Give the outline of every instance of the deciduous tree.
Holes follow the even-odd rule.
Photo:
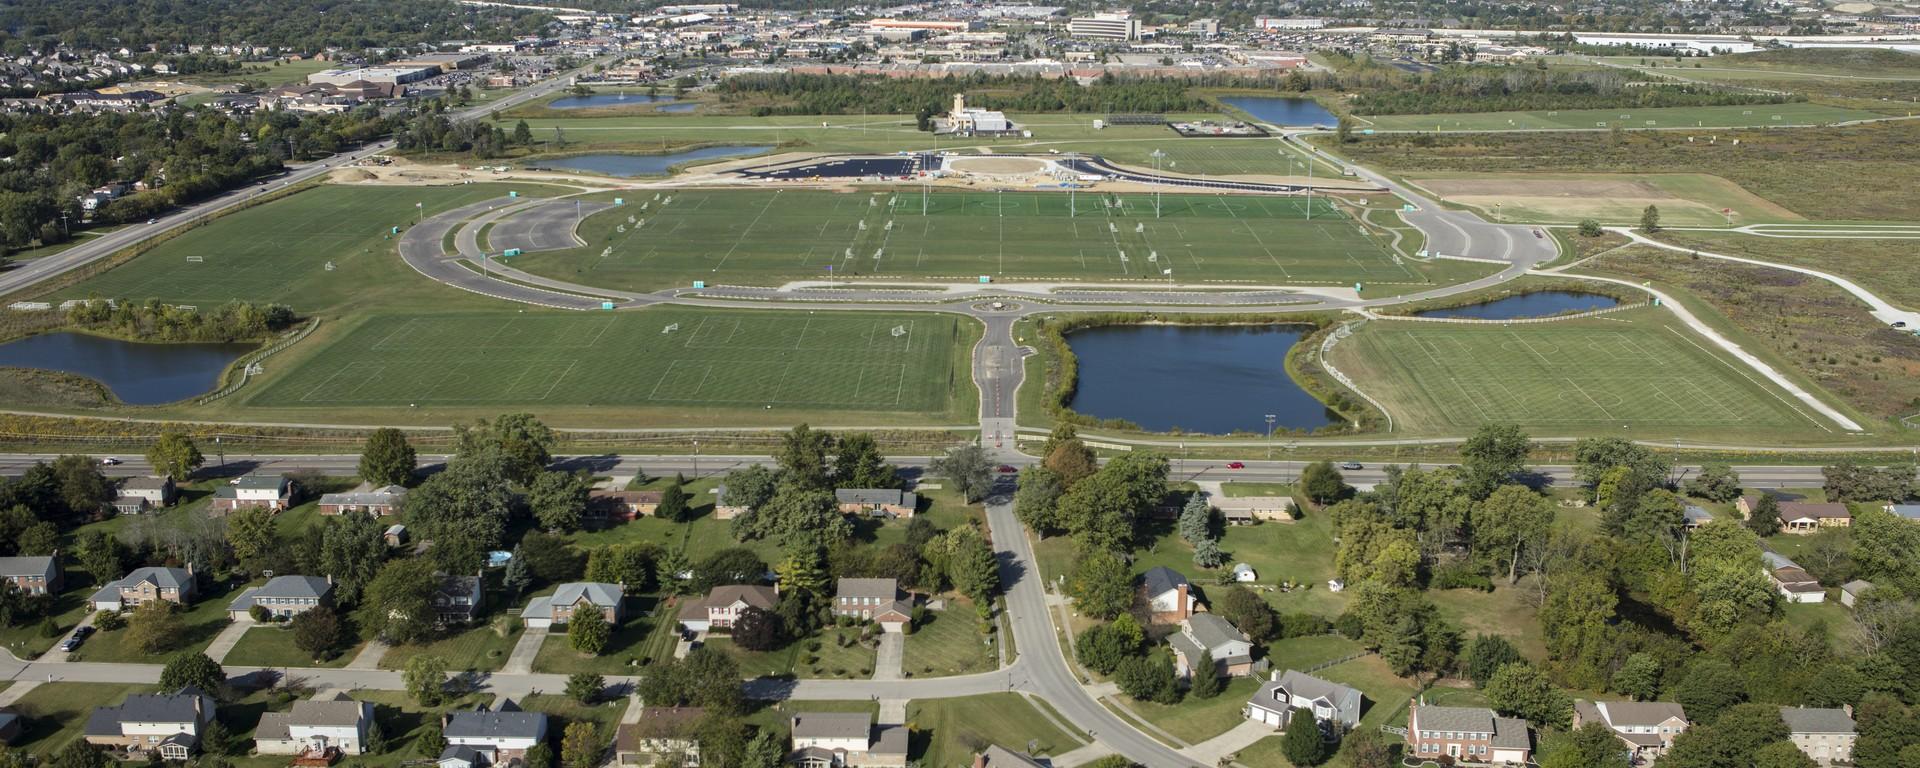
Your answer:
[[[444,687],[448,666],[444,659],[430,654],[419,654],[408,660],[403,671],[403,684],[408,695],[416,704],[427,707],[439,706],[444,697]]]
[[[1031,465],[1021,471],[1014,500],[1014,510],[1020,521],[1042,538],[1065,527],[1058,510],[1058,502],[1065,488],[1057,474],[1041,465]]]
[[[592,484],[588,478],[568,472],[558,471],[543,471],[535,476],[527,495],[528,506],[544,530],[555,533],[564,533],[578,530],[586,512]]]
[[[780,483],[807,490],[830,490],[833,486],[831,468],[828,457],[834,451],[835,443],[832,434],[814,430],[806,423],[801,423],[785,434],[774,457],[780,469]]]
[[[1461,470],[1463,485],[1474,499],[1485,499],[1497,488],[1507,483],[1524,468],[1531,446],[1528,435],[1514,424],[1488,424],[1480,427],[1461,447]]]
[[[564,732],[561,749],[561,760],[564,768],[594,768],[600,763],[600,756],[603,749],[597,726],[592,721],[577,721],[568,724]]]
[[[834,464],[834,473],[838,487],[867,488],[896,488],[901,485],[896,468],[886,462],[871,434],[862,432],[844,435],[839,439]]]
[[[185,624],[173,603],[162,600],[153,600],[140,604],[129,616],[127,630],[127,640],[133,647],[146,654],[156,654],[178,647],[184,640]]]
[[[969,503],[983,499],[993,484],[993,466],[982,446],[976,443],[968,443],[949,450],[946,454],[933,460],[929,467],[932,473],[948,479]]]
[[[364,592],[357,618],[359,626],[390,643],[412,643],[425,639],[433,630],[432,598],[440,583],[433,561],[422,558],[404,558],[390,561],[383,566]]]
[[[204,463],[204,458],[191,438],[176,432],[163,432],[152,446],[146,450],[145,456],[155,472],[170,477],[177,482],[183,482],[190,478],[193,472]]]
[[[1722,463],[1704,465],[1696,476],[1686,481],[1685,488],[1687,493],[1712,501],[1722,503],[1732,502],[1740,496],[1741,492],[1740,478],[1735,470],[1729,465]]]
[[[203,653],[183,653],[170,658],[163,668],[159,681],[161,688],[166,691],[175,691],[187,686],[192,686],[211,695],[219,693],[226,681],[226,674],[219,664]]]
[[[582,704],[592,704],[597,701],[605,687],[604,679],[601,675],[589,672],[579,672],[568,676],[565,692],[568,697]]]
[[[227,518],[227,537],[235,556],[247,570],[257,573],[271,565],[278,543],[274,511],[262,506],[245,506],[233,511]]]
[[[341,642],[343,633],[338,615],[330,607],[320,606],[299,613],[289,622],[289,630],[292,634],[295,646],[317,660],[330,658]]]
[[[1541,726],[1565,728],[1571,719],[1572,702],[1565,692],[1556,687],[1543,671],[1525,662],[1511,662],[1500,667],[1486,683],[1485,692],[1491,705],[1502,714],[1520,717]]]
[[[568,621],[567,632],[570,647],[577,651],[591,655],[599,655],[605,650],[612,633],[612,627],[599,610],[577,610]]]
[[[358,472],[362,480],[376,487],[392,485],[407,485],[411,480],[417,464],[416,452],[403,431],[393,428],[378,428],[370,434],[359,459]]]
[[[1110,619],[1124,612],[1131,604],[1134,593],[1130,569],[1120,555],[1103,548],[1082,549],[1075,559],[1068,584],[1068,592],[1074,598],[1077,609],[1087,615],[1101,619]]]
[[[363,514],[344,514],[327,519],[320,533],[319,562],[321,571],[333,577],[335,598],[341,603],[355,603],[377,573],[388,552],[383,527],[377,518]]]
[[[1300,477],[1300,489],[1303,494],[1317,503],[1328,504],[1338,500],[1346,493],[1347,487],[1339,470],[1329,461],[1324,460],[1311,463],[1304,468]]]

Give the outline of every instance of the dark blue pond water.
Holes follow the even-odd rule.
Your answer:
[[[761,153],[771,148],[766,146],[723,146],[704,148],[663,155],[596,154],[537,161],[532,165],[543,168],[575,170],[621,177],[654,176],[667,175],[673,166],[701,160],[747,156]]]
[[[1077,331],[1066,337],[1078,361],[1078,382],[1071,408],[1092,417],[1125,419],[1153,431],[1181,430],[1219,434],[1240,430],[1265,432],[1265,414],[1276,415],[1275,428],[1313,429],[1342,420],[1295,383],[1285,371],[1284,360],[1289,349],[1311,330],[1304,326],[1110,326]]]
[[[1220,98],[1221,102],[1244,111],[1260,121],[1283,126],[1330,125],[1337,123],[1337,117],[1309,98],[1232,96]]]
[[[118,398],[127,404],[146,405],[174,402],[209,392],[215,387],[222,372],[237,358],[255,347],[249,344],[161,344],[137,343],[76,333],[50,333],[0,344],[0,367],[21,367],[61,371],[84,376],[103,383]]]
[[[585,96],[569,96],[556,99],[548,104],[553,109],[574,109],[646,104],[656,102],[674,101],[674,97],[667,95],[650,95],[643,93],[597,93]]]
[[[1517,295],[1479,304],[1418,312],[1419,316],[1450,318],[1468,318],[1501,320],[1551,316],[1566,313],[1581,312],[1618,306],[1620,302],[1613,297],[1590,293],[1561,291],[1542,291]]]

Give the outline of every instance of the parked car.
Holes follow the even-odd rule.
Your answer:
[[[1544,235],[1543,231],[1539,229],[1535,229],[1533,232],[1534,236],[1538,239],[1543,239]]]
[[[1340,465],[1340,469],[1345,470],[1359,470],[1365,468],[1360,462],[1345,462]]]
[[[1244,462],[1238,461],[1229,462],[1226,466],[1229,469],[1233,469],[1237,470],[1246,468]]]
[[[998,466],[996,470],[999,473],[1017,473],[1018,469],[1010,465],[1003,464]]]

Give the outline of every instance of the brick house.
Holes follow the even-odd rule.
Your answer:
[[[1812,502],[1781,499],[1777,503],[1783,533],[1809,534],[1825,528],[1836,527],[1851,527],[1852,513],[1846,504],[1834,502]],[[1754,495],[1743,495],[1735,504],[1744,519],[1750,519],[1762,497]]]
[[[51,556],[24,556],[0,557],[0,579],[13,583],[16,588],[29,595],[58,593],[62,586],[63,578],[57,551]]]
[[[1443,756],[1470,763],[1523,765],[1531,761],[1531,744],[1528,726],[1524,720],[1497,716],[1491,709],[1476,707],[1450,707],[1425,705],[1416,699],[1410,704],[1406,753],[1409,758],[1437,761]]]
[[[1576,700],[1574,707],[1572,726],[1575,730],[1587,723],[1599,723],[1611,730],[1620,738],[1635,763],[1650,762],[1666,754],[1679,734],[1685,732],[1690,725],[1680,704],[1667,702],[1598,701]]]
[[[192,564],[184,568],[142,567],[98,590],[90,599],[94,610],[122,610],[134,608],[144,603],[157,600],[170,602],[183,606],[190,605],[197,596],[197,586]]]
[[[642,517],[652,516],[657,510],[664,496],[664,492],[656,491],[601,490],[597,489],[589,492],[587,518],[609,522],[627,522]]]
[[[742,612],[750,607],[762,610],[772,610],[778,602],[778,593],[775,587],[755,585],[727,585],[716,587],[703,598],[684,602],[677,615],[678,622],[689,631],[703,632],[715,629],[729,629]]]
[[[109,748],[129,759],[157,753],[162,759],[174,761],[189,759],[197,751],[203,730],[215,717],[215,703],[212,697],[191,686],[172,694],[130,694],[120,706],[99,707],[93,710],[85,725],[83,739],[90,745]]]
[[[242,507],[264,507],[274,511],[283,511],[291,506],[296,492],[295,485],[287,476],[246,475],[216,489],[208,511],[211,516],[220,517]]]
[[[889,578],[842,578],[837,581],[834,614],[879,623],[883,629],[890,632],[903,630],[906,624],[911,622],[912,604],[910,599],[900,599],[896,580]]]
[[[896,489],[836,489],[835,494],[839,511],[844,514],[891,518],[911,518],[915,515],[919,501],[917,494]]]
[[[1286,496],[1261,496],[1231,497],[1219,496],[1209,499],[1214,507],[1220,510],[1224,518],[1231,523],[1238,521],[1243,523],[1257,521],[1293,522],[1294,498]]]
[[[616,731],[614,755],[616,764],[622,766],[654,766],[668,758],[677,757],[682,765],[692,768],[699,767],[698,726],[705,714],[705,709],[697,707],[641,707],[635,722],[619,724]]]
[[[543,629],[567,624],[577,612],[598,610],[608,623],[617,624],[624,618],[624,589],[623,585],[592,582],[577,582],[560,584],[553,595],[532,598],[522,612],[522,618],[528,628]]]

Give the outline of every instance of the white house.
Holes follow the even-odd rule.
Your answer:
[[[547,736],[547,719],[544,713],[523,711],[510,699],[502,699],[494,709],[456,712],[447,716],[443,723],[443,736],[447,746],[437,761],[441,768],[482,768],[524,758],[527,750],[544,741]]]
[[[372,704],[351,699],[338,690],[330,696],[296,702],[287,713],[268,712],[262,715],[255,733],[256,751],[262,754],[293,755],[321,758],[363,754],[368,751],[367,738],[374,719]]]
[[[1572,724],[1577,729],[1587,723],[1600,723],[1616,734],[1637,764],[1642,761],[1650,762],[1666,754],[1679,734],[1685,732],[1690,725],[1681,704],[1667,702],[1599,701],[1576,700]]]
[[[871,715],[864,713],[815,713],[797,713],[789,719],[793,750],[787,762],[806,768],[838,768],[845,767],[899,768],[905,766],[908,748],[908,732],[904,726],[884,726],[876,728],[871,725]]]
[[[84,726],[84,740],[91,745],[110,748],[123,755],[133,757],[154,753],[167,760],[186,760],[196,752],[202,731],[215,718],[215,701],[203,692],[190,686],[172,694],[130,694],[121,705],[94,709]]]
[[[1285,728],[1292,709],[1303,708],[1312,712],[1317,722],[1335,722],[1350,730],[1356,727],[1362,714],[1363,696],[1357,689],[1320,679],[1295,670],[1276,673],[1253,694],[1243,712],[1247,719],[1281,729]]]
[[[277,511],[284,510],[291,506],[294,490],[294,483],[287,476],[247,475],[235,479],[216,489],[209,508],[209,515],[222,516],[239,508],[258,506]]]
[[[1155,622],[1175,623],[1193,615],[1198,604],[1190,583],[1184,575],[1163,566],[1158,566],[1144,573],[1142,580],[1144,594]]]

